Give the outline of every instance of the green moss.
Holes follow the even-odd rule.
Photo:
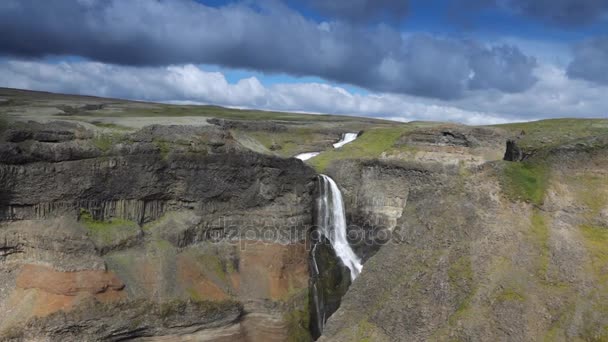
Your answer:
[[[162,140],[158,139],[154,139],[153,142],[158,149],[162,159],[165,160],[167,159],[169,154],[171,150],[171,145],[169,142]]]
[[[474,294],[473,287],[473,272],[470,257],[467,255],[460,257],[450,264],[450,268],[448,270],[448,277],[451,289],[456,293],[459,302],[456,311],[450,318],[450,323],[452,323],[467,312],[469,308]]]
[[[127,220],[114,218],[107,221],[103,221],[95,220],[89,212],[81,208],[80,215],[80,220],[89,232],[94,241],[105,244],[111,243],[126,235],[137,234],[139,227],[135,222]]]
[[[598,214],[608,203],[608,191],[605,185],[608,184],[608,176],[585,173],[583,174],[568,175],[563,181],[573,188],[577,196],[577,200],[584,204],[589,210],[587,218],[592,218]]]
[[[374,330],[374,325],[372,324],[367,320],[363,320],[358,323],[355,339],[354,337],[353,341],[364,342],[369,342],[373,341],[372,337]]]
[[[604,342],[608,341],[608,325],[606,322],[605,318],[608,311],[608,305],[595,303],[590,310],[583,313],[582,318],[582,328],[579,332],[579,337],[585,341],[596,342]]]
[[[326,151],[314,158],[310,159],[308,163],[314,167],[317,171],[322,172],[325,170],[331,161],[343,159],[371,159],[380,157],[382,153],[393,149],[397,140],[410,128],[376,128],[366,131],[356,140],[338,149]]]
[[[192,288],[188,288],[186,291],[188,294],[189,298],[195,301],[201,301],[202,299],[201,295],[199,293],[196,289]]]
[[[313,341],[309,330],[310,320],[310,314],[308,305],[308,301],[306,301],[302,309],[294,309],[288,312],[284,315],[284,319],[286,323],[287,327],[288,337],[287,341],[298,342],[304,342]]]
[[[152,242],[151,246],[156,250],[162,252],[170,251],[174,248],[172,244],[168,241],[163,239],[157,238],[156,238],[152,240]]]
[[[93,144],[100,150],[104,153],[108,152],[112,147],[114,144],[114,139],[112,135],[107,134],[103,134],[97,136],[93,138]]]
[[[468,284],[473,281],[473,271],[471,265],[470,257],[467,255],[459,258],[451,264],[448,273],[449,280],[451,285],[459,286],[460,284],[464,282]]]
[[[505,289],[499,293],[496,297],[497,300],[502,302],[509,301],[525,302],[525,296],[513,289]]]
[[[199,257],[199,261],[210,271],[220,278],[223,282],[228,282],[229,271],[228,266],[232,271],[232,265],[223,262],[218,256],[214,255],[207,254]]]
[[[535,209],[532,214],[530,228],[527,232],[527,237],[534,247],[538,254],[537,264],[538,274],[541,280],[545,280],[547,276],[550,259],[549,238],[550,234],[547,222],[539,210]]]
[[[591,265],[596,276],[601,284],[608,284],[608,228],[585,225],[580,228],[580,229],[584,239],[585,245],[591,260]]]
[[[547,166],[539,163],[525,162],[505,162],[501,179],[501,184],[503,192],[512,200],[522,200],[539,205],[542,204],[549,181],[549,170]]]

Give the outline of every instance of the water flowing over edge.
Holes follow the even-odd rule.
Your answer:
[[[310,159],[320,154],[322,152],[305,152],[307,153],[302,153],[295,156],[294,158],[299,159],[303,161]]]
[[[341,140],[334,144],[333,143],[334,148],[339,148],[353,141],[358,137],[358,133],[346,133],[342,136]]]
[[[345,211],[344,205],[341,193],[335,181],[326,175],[320,174],[320,195],[318,199],[319,228],[321,232],[330,242],[337,256],[350,271],[352,280],[356,279],[362,269],[362,264],[350,246],[347,239],[347,229]]]

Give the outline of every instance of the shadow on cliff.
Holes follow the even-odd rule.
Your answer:
[[[12,201],[14,194],[13,190],[9,188],[6,184],[0,182],[0,220],[6,220],[10,218],[10,205]]]

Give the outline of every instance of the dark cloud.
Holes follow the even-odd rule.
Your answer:
[[[408,1],[406,0],[315,0],[311,1],[312,6],[328,16],[354,22],[368,22],[376,20],[386,19],[394,21],[398,21],[404,18],[408,12]]]
[[[570,78],[583,79],[601,84],[608,85],[608,37],[599,37],[585,41],[577,46],[574,51],[574,60],[568,65],[567,73]]]
[[[488,7],[511,11],[554,24],[566,26],[577,26],[590,24],[599,19],[608,12],[608,0],[459,0],[469,10],[476,8],[488,8]]]
[[[33,0],[3,0],[0,5],[0,53],[30,57],[54,55],[77,55],[107,63],[136,66],[146,66],[193,63],[212,64],[270,72],[281,72],[293,75],[315,75],[329,80],[351,84],[373,90],[447,99],[462,97],[469,90],[494,89],[509,93],[525,91],[537,81],[532,74],[537,62],[511,46],[488,47],[465,40],[439,38],[428,35],[403,36],[400,32],[385,27],[365,28],[342,21],[318,24],[279,4],[251,7],[241,4],[212,8],[188,0],[129,0],[59,0],[42,2]]]

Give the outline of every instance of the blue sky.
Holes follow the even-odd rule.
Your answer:
[[[0,86],[156,101],[192,102],[261,109],[361,115],[399,120],[437,120],[479,124],[539,119],[553,117],[607,117],[608,103],[604,95],[608,89],[608,0],[255,0],[233,1],[205,0],[58,0],[43,2],[32,0],[4,0],[0,5]]]

